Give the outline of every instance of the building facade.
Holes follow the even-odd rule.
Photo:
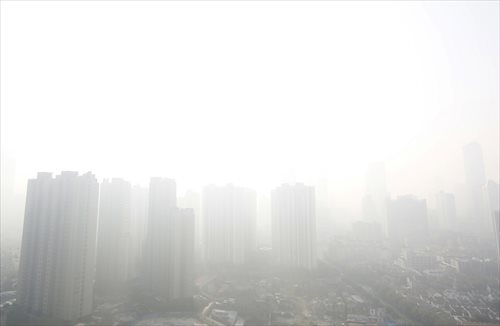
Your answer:
[[[483,189],[486,184],[487,179],[486,178],[482,152],[480,144],[473,142],[464,146],[463,150],[465,181],[466,201],[465,222],[466,230],[470,233],[481,236],[486,234],[490,234],[491,226],[491,220],[487,217],[484,200]]]
[[[131,212],[130,216],[131,220],[130,227],[131,227],[129,253],[128,278],[133,279],[139,277],[141,272],[141,267],[143,263],[143,253],[147,231],[148,211],[148,199],[149,191],[147,187],[143,187],[139,185],[134,185],[131,189]]]
[[[54,178],[50,173],[38,173],[37,178],[29,180],[27,192],[18,284],[17,301],[28,313],[64,320],[74,320],[91,314],[93,302],[93,286],[95,271],[97,210],[99,189],[97,180],[90,172],[79,176],[77,172],[63,172]]]
[[[179,208],[188,208],[192,209],[194,214],[195,230],[195,257],[197,262],[202,261],[203,255],[203,226],[201,216],[201,197],[199,193],[192,190],[188,190],[183,196],[178,198],[178,204]]]
[[[98,233],[97,252],[96,279],[96,293],[104,295],[114,295],[118,294],[124,290],[125,284],[129,277],[129,255],[131,235],[130,214],[131,216],[131,187],[130,183],[122,179],[105,180],[101,183],[100,192]]]
[[[145,243],[144,260],[144,280],[146,289],[155,295],[167,300],[189,297],[193,295],[194,277],[195,234],[194,213],[192,209],[178,209],[176,203],[176,184],[174,180],[165,178],[152,178],[150,183],[147,237]]]
[[[315,198],[315,188],[301,184],[290,185],[285,184],[273,190],[271,194],[272,228],[272,243],[273,259],[276,264],[282,266],[310,270],[316,268],[317,264]]]
[[[456,231],[458,228],[457,222],[458,223],[456,210],[455,197],[453,194],[441,191],[436,195],[436,203],[437,217],[438,227],[442,229]]]
[[[385,165],[382,163],[377,163],[371,165],[368,169],[366,175],[366,180],[365,193],[362,204],[364,218],[366,221],[379,224],[384,236],[388,236],[387,215],[387,205],[389,196],[387,191]]]
[[[240,265],[248,262],[256,247],[256,240],[255,236],[256,228],[256,219],[257,201],[255,191],[247,188],[238,187],[230,185],[220,187],[211,185],[204,188],[202,199],[202,211],[204,223],[204,238],[205,258],[208,265]]]

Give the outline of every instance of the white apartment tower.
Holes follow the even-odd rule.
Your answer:
[[[492,180],[489,180],[483,188],[484,206],[485,213],[486,229],[489,230],[493,230],[486,236],[496,238],[497,235],[495,230],[498,230],[498,226],[495,221],[495,216],[500,210],[500,185]]]
[[[447,230],[452,230],[456,231],[458,229],[457,224],[457,217],[456,210],[455,197],[453,194],[440,191],[436,196],[436,207],[437,211],[438,223],[439,228]]]
[[[143,263],[143,253],[147,231],[148,203],[148,188],[137,185],[131,187],[131,216],[130,214],[131,222],[130,221],[131,229],[131,236],[129,250],[129,261],[128,276],[130,280],[139,276],[141,271],[141,267]]]
[[[194,255],[195,233],[194,214],[192,209],[179,209],[176,205],[176,185],[174,180],[165,178],[152,178],[150,183],[147,236],[144,249],[145,269],[144,280],[147,288],[150,292],[167,300],[189,297],[193,295],[194,277]]]
[[[385,165],[382,163],[375,163],[370,166],[366,174],[366,187],[365,194],[363,198],[363,214],[366,221],[379,224],[383,234],[387,236],[388,232],[387,221],[387,216],[388,194],[386,184],[386,176]]]
[[[203,252],[203,244],[202,240],[203,234],[203,230],[201,218],[201,198],[199,193],[192,190],[188,190],[182,197],[178,197],[178,202],[177,204],[179,208],[190,208],[193,210],[195,221],[195,257],[196,261],[201,261]]]
[[[483,235],[490,234],[491,228],[491,219],[486,216],[484,202],[483,189],[487,181],[485,173],[482,151],[480,144],[475,142],[467,144],[463,147],[464,167],[466,186],[466,224],[469,232],[478,235]]]
[[[234,185],[220,186],[211,185],[204,188],[202,198],[202,211],[205,231],[204,235],[205,259],[209,266],[232,265],[241,265],[247,263],[249,259],[256,247],[256,241],[255,237],[256,227],[257,200],[255,191],[247,188],[232,186]]]
[[[54,178],[50,173],[38,173],[37,178],[28,181],[24,224],[18,284],[17,301],[27,312],[69,321],[91,314],[92,310],[96,243],[97,208],[99,187],[97,180],[91,172],[79,176],[77,172],[63,172]]]
[[[123,289],[128,278],[130,239],[131,191],[131,184],[124,180],[115,178],[110,181],[105,179],[101,185],[100,192],[97,255],[96,276],[96,293],[104,295],[112,295],[119,294]]]
[[[205,230],[204,238],[206,262],[210,265],[239,265],[247,263],[256,246],[255,236],[257,219],[257,196],[254,190],[246,188],[229,185],[220,187],[211,185],[203,188],[202,211]]]
[[[272,246],[274,262],[282,266],[310,270],[315,269],[317,265],[315,200],[315,192],[314,187],[307,186],[301,183],[293,185],[285,184],[272,191],[271,196],[272,226]]]

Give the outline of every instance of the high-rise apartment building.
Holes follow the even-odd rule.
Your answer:
[[[147,233],[148,207],[148,188],[137,185],[131,187],[131,198],[130,229],[131,227],[130,237],[128,274],[128,278],[132,279],[138,277],[141,272],[141,267],[143,263],[143,255],[146,235]]]
[[[499,211],[495,211],[492,215],[494,215],[492,217],[494,229],[495,238],[496,242],[497,250],[497,259],[499,266],[499,272],[500,270],[500,213]]]
[[[271,247],[271,211],[270,196],[259,196],[257,199],[257,212],[256,235],[256,240],[257,246],[267,247]]]
[[[484,231],[493,230],[484,236],[491,237],[496,237],[494,230],[496,225],[494,220],[496,215],[500,210],[500,185],[492,180],[489,180],[483,188],[483,192],[484,212],[485,216],[484,218],[486,225]]]
[[[316,211],[317,235],[317,239],[318,243],[324,244],[328,244],[331,239],[332,233],[333,235],[334,225],[332,217],[332,203],[330,190],[329,187],[328,178],[325,174],[316,181],[315,192]]]
[[[104,295],[114,295],[122,292],[129,277],[129,255],[131,235],[130,214],[131,216],[131,186],[129,182],[119,179],[105,180],[101,183],[100,192],[98,234],[96,276],[96,293]]]
[[[212,185],[204,188],[202,198],[202,213],[204,224],[204,238],[205,256],[206,262],[210,265],[240,265],[248,262],[256,246],[255,234],[256,226],[256,210],[257,204],[255,191],[245,188],[229,185],[220,187]]]
[[[54,178],[50,173],[38,173],[37,178],[29,180],[27,192],[18,284],[17,303],[29,313],[65,320],[74,320],[92,313],[93,287],[95,269],[96,233],[99,188],[96,178],[90,172],[79,176],[77,172],[63,172]]]
[[[174,248],[173,269],[173,279],[171,291],[172,298],[184,298],[192,296],[194,292],[195,264],[195,219],[194,210],[191,208],[184,208],[182,209],[177,209],[174,222],[174,236],[172,239]]]
[[[437,224],[440,229],[451,230],[457,231],[457,218],[455,200],[455,195],[441,191],[436,195],[436,204]]]
[[[144,256],[145,260],[144,269],[144,280],[148,291],[167,300],[189,297],[193,295],[194,271],[194,238],[195,230],[193,209],[179,209],[176,205],[176,185],[174,180],[163,178],[152,178],[150,183],[148,217],[148,225]]]
[[[203,232],[203,228],[201,216],[201,198],[199,193],[192,190],[188,190],[183,196],[178,198],[178,204],[179,208],[189,208],[193,210],[195,226],[195,246],[196,260],[201,262],[202,254],[202,250],[203,246],[202,244]]]
[[[363,214],[366,221],[371,222],[378,223],[382,232],[386,237],[388,233],[387,226],[387,208],[388,194],[386,184],[386,178],[385,165],[382,163],[377,163],[370,166],[366,174],[366,183],[365,194],[363,198]]]
[[[272,242],[273,258],[275,263],[281,266],[311,270],[317,267],[316,230],[315,199],[315,188],[301,184],[290,185],[285,184],[273,190],[271,194],[272,228]]]
[[[464,146],[463,150],[466,193],[466,210],[465,215],[466,229],[470,232],[482,236],[490,233],[491,225],[491,220],[486,217],[483,189],[486,184],[486,177],[481,146],[478,143],[474,142]]]

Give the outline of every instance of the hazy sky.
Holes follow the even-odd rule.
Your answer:
[[[1,1],[1,126],[2,182],[15,166],[17,190],[25,191],[26,177],[34,177],[37,171],[91,170],[99,177],[121,177],[146,184],[150,176],[175,177],[181,190],[209,183],[232,182],[266,191],[295,174],[296,179],[311,182],[323,174],[329,177],[333,191],[344,205],[359,204],[367,165],[374,161],[386,161],[389,190],[393,195],[415,193],[423,196],[433,189],[437,176],[447,191],[463,179],[462,145],[473,140],[482,144],[488,178],[499,180],[499,2],[430,2],[422,4],[413,1],[365,2],[273,2],[255,1],[191,2]]]

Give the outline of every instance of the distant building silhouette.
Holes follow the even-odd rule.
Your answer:
[[[389,201],[388,210],[388,234],[391,239],[401,241],[407,241],[413,243],[421,243],[428,237],[428,221],[426,201],[424,199],[420,200],[410,194],[406,196],[399,196],[397,199]]]
[[[257,205],[256,192],[250,189],[231,185],[223,186],[216,186],[212,185],[204,188],[202,198],[202,211],[205,231],[204,236],[205,258],[209,265],[225,265],[227,264],[238,265],[247,263],[256,248],[256,240],[255,236],[256,228],[256,213]]]
[[[140,274],[141,268],[143,261],[143,253],[147,231],[148,199],[149,189],[135,184],[131,189],[131,212],[130,216],[131,220],[130,226],[131,230],[128,272],[128,278],[131,279],[138,277]]]
[[[494,215],[492,217],[494,228],[495,237],[497,248],[497,259],[500,269],[500,213],[499,211],[495,211],[492,215]]]
[[[333,233],[334,227],[332,216],[332,205],[331,196],[329,188],[328,179],[325,175],[317,180],[315,190],[316,209],[317,235],[317,239],[318,243],[328,244]]]
[[[179,209],[176,205],[176,185],[174,180],[165,178],[151,178],[149,195],[148,228],[144,255],[145,261],[144,280],[148,291],[167,300],[193,296],[194,278],[194,236],[195,230],[193,209]]]
[[[316,228],[315,201],[315,188],[301,184],[291,185],[285,184],[273,190],[271,194],[272,228],[272,243],[273,257],[276,264],[284,266],[311,270],[317,267]]]
[[[196,229],[194,210],[191,208],[184,208],[182,209],[177,209],[177,214],[175,222],[174,251],[175,249],[174,272],[173,291],[174,295],[173,298],[186,298],[194,295],[195,263],[195,227]]]
[[[256,237],[256,241],[258,246],[271,247],[271,208],[270,199],[268,195],[259,195],[257,201],[257,216]]]
[[[92,313],[93,289],[95,263],[98,192],[98,183],[93,174],[88,173],[79,176],[77,172],[64,172],[52,179],[51,173],[38,173],[37,178],[28,180],[24,227],[21,252],[17,298],[19,304],[30,313],[44,315],[63,320],[74,320]]]
[[[178,198],[178,206],[181,208],[190,208],[193,210],[195,221],[195,243],[196,261],[201,261],[202,255],[202,240],[203,228],[201,216],[201,198],[199,193],[191,190],[187,190],[184,196]]]
[[[366,174],[366,183],[365,194],[363,198],[363,214],[366,221],[379,223],[383,235],[387,236],[388,231],[387,228],[387,207],[388,195],[386,183],[386,178],[385,165],[382,163],[377,163],[370,166]]]
[[[124,180],[115,178],[110,181],[105,179],[101,184],[100,191],[98,232],[97,251],[96,278],[95,288],[97,293],[104,295],[116,295],[124,289],[125,283],[129,277],[129,255],[131,234],[130,220],[131,210],[131,184]]]
[[[474,142],[464,146],[463,151],[466,186],[466,230],[471,233],[482,236],[482,237],[491,233],[491,220],[485,217],[486,215],[484,203],[483,187],[486,185],[486,179],[483,158],[481,146],[478,143]]]
[[[495,230],[495,214],[500,211],[500,185],[492,180],[489,180],[483,188],[483,198],[485,215],[484,219],[486,220],[487,226],[490,233],[488,236],[491,237],[492,236],[496,238]]]
[[[436,196],[436,204],[437,212],[438,227],[442,229],[456,231],[458,226],[457,223],[457,217],[456,210],[455,197],[453,194],[440,191]]]

